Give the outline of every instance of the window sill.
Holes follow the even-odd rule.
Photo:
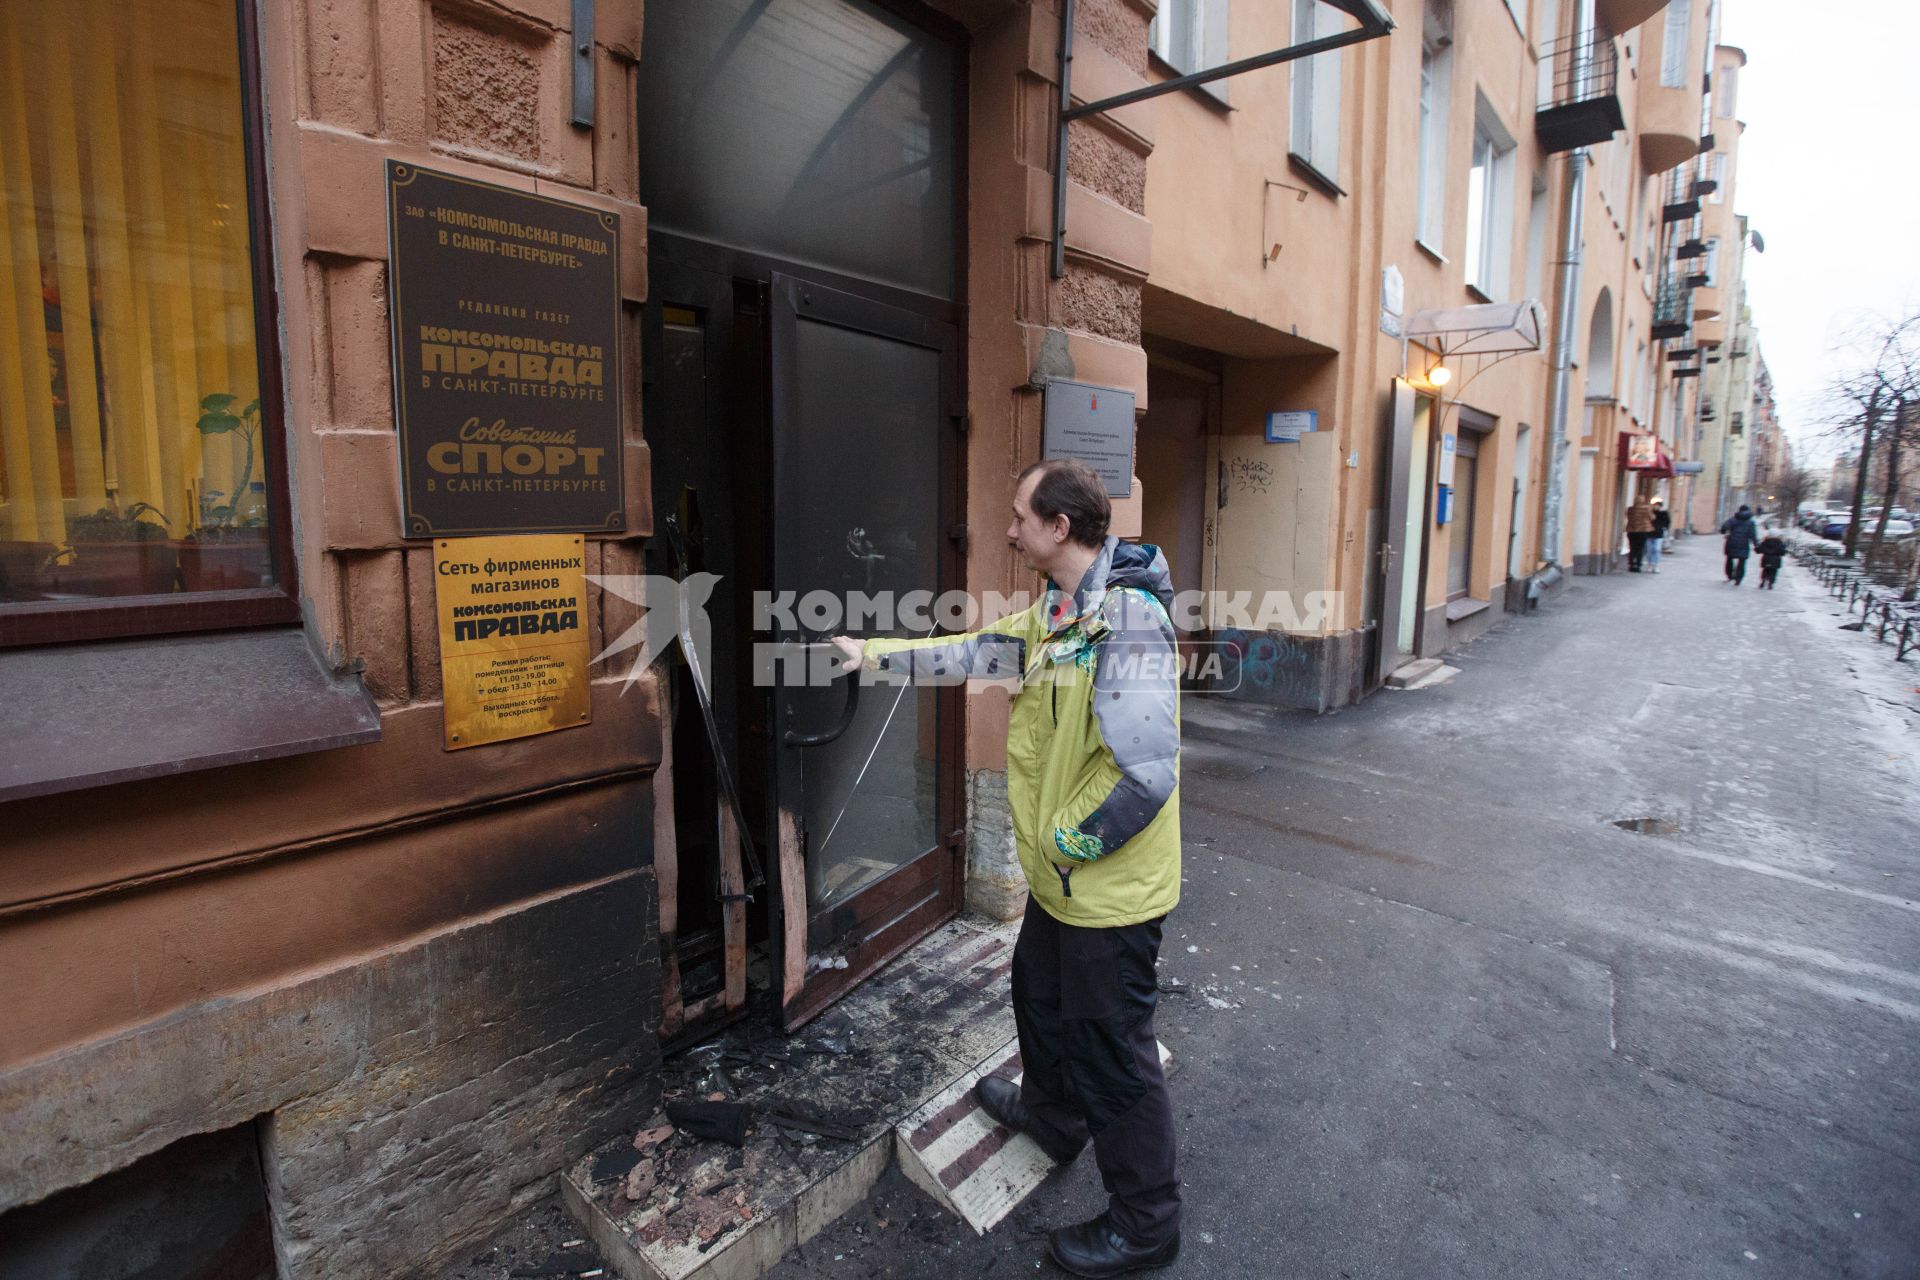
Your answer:
[[[1465,286],[1465,290],[1470,298],[1480,303],[1492,303],[1496,300],[1478,285],[1468,282]]]
[[[1183,92],[1199,99],[1212,108],[1223,113],[1233,111],[1225,86],[1225,79],[1206,85],[1191,86]],[[1175,78],[1194,73],[1193,71],[1183,71],[1161,56],[1157,50],[1150,49],[1150,67],[1169,73],[1167,78]],[[1208,67],[1195,70],[1210,70],[1214,68]]]
[[[1449,623],[1459,622],[1490,609],[1490,601],[1463,596],[1449,601],[1446,606],[1446,618]]]
[[[1442,265],[1449,264],[1449,259],[1439,250],[1420,237],[1416,237],[1414,241],[1416,248],[1436,263]]]
[[[1290,168],[1307,179],[1324,194],[1337,198],[1347,196],[1348,192],[1332,179],[1323,173],[1296,152],[1289,152],[1288,157]]]
[[[0,802],[270,759],[377,741],[381,733],[378,709],[358,677],[333,678],[321,668],[298,627],[18,650],[0,653],[0,686],[10,691],[0,729],[10,747],[0,767]]]

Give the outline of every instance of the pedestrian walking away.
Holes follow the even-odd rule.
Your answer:
[[[1777,531],[1769,530],[1767,536],[1759,543],[1760,566],[1759,589],[1773,590],[1780,570],[1788,549],[1787,544]]]
[[[1178,1255],[1181,1205],[1172,1112],[1153,1027],[1162,926],[1180,893],[1178,676],[1168,563],[1156,547],[1126,544],[1107,534],[1111,511],[1102,480],[1083,462],[1052,459],[1027,468],[1017,484],[1008,539],[1031,567],[1047,575],[1048,594],[1036,605],[973,634],[922,640],[834,638],[846,661],[923,682],[1021,676],[1008,728],[1008,800],[1029,895],[1012,965],[1012,997],[1024,1075],[1021,1084],[989,1075],[975,1085],[979,1103],[996,1121],[1032,1137],[1052,1159],[1069,1163],[1090,1139],[1109,1202],[1098,1218],[1049,1233],[1049,1254],[1076,1276],[1103,1277],[1167,1265]]]
[[[1642,571],[1648,540],[1655,527],[1653,508],[1644,496],[1639,496],[1626,511],[1626,527],[1629,544],[1629,571],[1637,573]]]
[[[1660,499],[1655,499],[1652,504],[1652,515],[1653,527],[1646,544],[1645,560],[1647,572],[1658,574],[1666,540],[1670,535],[1672,518]]]
[[[1737,586],[1743,582],[1747,561],[1758,538],[1758,531],[1749,506],[1743,504],[1720,528],[1724,536],[1725,574],[1727,580]]]

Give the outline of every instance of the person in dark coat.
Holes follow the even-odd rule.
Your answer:
[[[1757,545],[1761,561],[1758,588],[1768,590],[1774,589],[1780,569],[1788,550],[1786,542],[1777,532],[1769,531],[1766,537]]]
[[[1721,530],[1724,536],[1725,572],[1727,581],[1737,586],[1743,582],[1747,561],[1759,539],[1759,533],[1749,506],[1742,504],[1735,515],[1722,525]]]

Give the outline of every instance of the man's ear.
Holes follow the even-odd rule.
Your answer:
[[[1050,530],[1064,543],[1071,535],[1071,520],[1065,513],[1055,515],[1049,523]]]

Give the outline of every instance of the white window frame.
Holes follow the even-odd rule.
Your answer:
[[[1228,35],[1230,0],[1163,0],[1149,26],[1149,46],[1152,53],[1168,66],[1183,75],[1219,66],[1230,61]],[[1223,104],[1229,103],[1228,80],[1221,79],[1196,87]]]
[[[1715,185],[1708,198],[1710,204],[1720,204],[1724,202],[1726,190],[1727,153],[1717,152],[1712,155],[1709,174]]]
[[[1692,25],[1691,0],[1669,0],[1664,15],[1663,41],[1659,83],[1664,87],[1685,88],[1688,80],[1687,57]]]
[[[1425,4],[1420,77],[1416,243],[1444,261],[1444,235],[1451,86],[1452,38],[1446,5],[1430,0]]]
[[[1513,175],[1517,144],[1483,95],[1476,90],[1474,140],[1470,163],[1465,267],[1466,283],[1489,300],[1503,300],[1509,290],[1513,239]]]
[[[1334,189],[1340,191],[1339,160],[1342,50],[1332,50],[1290,63],[1289,155]],[[1337,34],[1345,29],[1341,12],[1317,0],[1294,0],[1292,28],[1293,44]]]
[[[1719,237],[1709,237],[1705,243],[1704,266],[1703,273],[1706,278],[1707,287],[1719,287],[1719,253],[1721,241]]]
[[[1739,68],[1733,64],[1719,67],[1718,105],[1717,114],[1718,118],[1729,119],[1735,118],[1737,93],[1738,73]]]

